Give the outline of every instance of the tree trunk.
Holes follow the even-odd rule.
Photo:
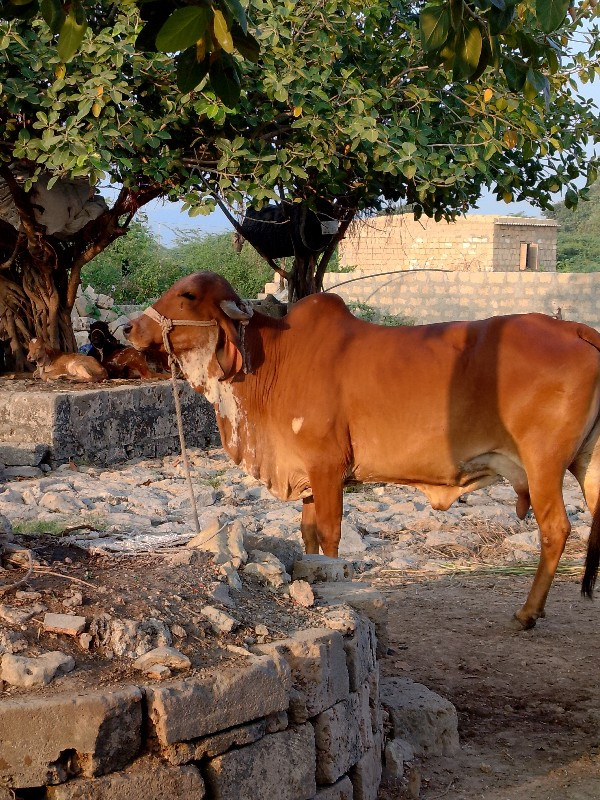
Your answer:
[[[53,263],[40,263],[38,258],[34,260],[24,247],[9,270],[0,271],[0,338],[8,342],[10,352],[4,367],[21,372],[31,367],[26,360],[27,346],[30,338],[39,337],[52,347],[65,352],[75,352],[76,346],[71,319],[71,311],[67,299],[68,276],[66,268]]]
[[[10,190],[21,221],[18,230],[0,220],[0,357],[5,370],[18,372],[33,368],[25,359],[30,338],[38,337],[53,348],[65,352],[74,352],[77,347],[70,317],[80,280],[81,269],[113,241],[126,233],[133,217],[140,207],[161,194],[160,187],[151,185],[133,190],[123,187],[114,205],[93,219],[67,238],[46,235],[46,228],[36,221],[30,195],[25,192],[8,167],[0,165],[0,175]]]
[[[320,254],[310,253],[304,249],[296,247],[293,265],[288,278],[288,293],[290,305],[306,296],[323,291],[323,282],[325,273],[330,260],[354,216],[354,212],[347,214],[347,218],[340,221],[338,231],[324,250]]]

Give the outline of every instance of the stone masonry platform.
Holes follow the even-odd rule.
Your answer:
[[[31,445],[42,445],[53,465],[75,459],[93,464],[105,465],[137,457],[161,457],[179,450],[179,443],[171,382],[107,382],[95,387],[78,388],[62,382],[49,387],[33,380],[14,380],[0,379],[0,443],[31,450]],[[180,380],[179,386],[187,445],[194,447],[203,447],[219,443],[213,409],[204,398]]]
[[[382,770],[383,724],[374,628],[371,622],[347,611],[326,621],[343,629],[343,633],[328,627],[306,630],[262,648],[262,652],[248,652],[237,663],[187,678],[155,684],[114,686],[86,694],[20,697],[0,702],[0,798],[33,797],[48,800],[245,800],[272,798],[279,800],[376,800]]]

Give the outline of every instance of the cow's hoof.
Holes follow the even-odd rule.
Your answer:
[[[529,617],[521,618],[517,612],[512,618],[509,623],[509,628],[516,632],[520,632],[534,628],[537,620],[534,618]]]

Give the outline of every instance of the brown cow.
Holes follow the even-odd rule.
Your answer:
[[[110,378],[119,378],[125,379],[136,378],[152,380],[167,380],[170,376],[162,372],[157,372],[152,369],[143,354],[134,348],[123,345],[118,340],[111,332],[106,322],[102,321],[96,321],[90,327],[89,338],[92,348],[86,353],[99,361],[106,370]]]
[[[461,495],[505,478],[515,488],[517,513],[523,519],[531,504],[541,531],[541,558],[529,597],[515,616],[521,627],[530,628],[543,613],[546,598],[570,529],[562,495],[563,476],[568,468],[580,482],[589,508],[594,516],[582,591],[591,597],[598,567],[600,546],[600,334],[590,327],[537,314],[497,317],[481,321],[389,328],[357,320],[338,296],[323,294],[302,299],[283,320],[252,312],[223,278],[208,272],[183,277],[125,331],[133,345],[143,350],[161,350],[166,340],[189,383],[214,404],[223,444],[230,457],[282,499],[303,498],[302,533],[307,553],[338,554],[344,483],[386,482],[410,485],[422,490],[434,508],[445,510]],[[163,335],[161,316],[177,323]]]
[[[37,368],[33,375],[44,381],[58,380],[62,378],[76,382],[100,382],[108,379],[107,371],[93,357],[81,354],[67,354],[49,347],[41,340],[37,338],[30,339],[27,357],[29,361],[36,363]]]

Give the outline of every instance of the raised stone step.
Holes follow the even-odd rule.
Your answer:
[[[54,390],[25,381],[1,381],[0,386],[0,464],[37,466],[48,453],[53,466],[73,459],[103,465],[138,457],[161,457],[180,450],[171,381],[111,385],[107,383],[92,389]],[[218,445],[219,439],[213,409],[203,396],[195,392],[181,380],[179,385],[187,446],[194,447]]]

